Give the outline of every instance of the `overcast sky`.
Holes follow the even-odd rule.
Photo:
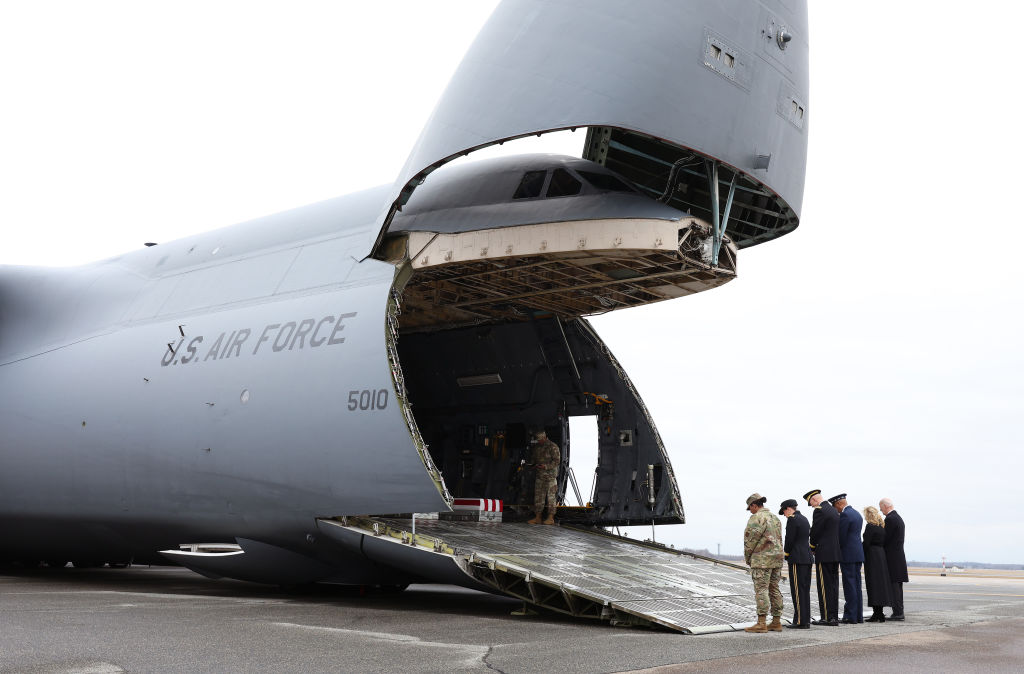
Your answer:
[[[1024,367],[1020,272],[1013,256],[1024,242],[1024,221],[1016,192],[1024,150],[1017,46],[1024,9],[1012,2],[843,2],[811,1],[810,150],[801,225],[795,233],[739,254],[740,278],[709,293],[594,318],[595,325],[637,384],[660,428],[680,484],[689,524],[659,530],[658,537],[678,545],[740,553],[745,496],[757,490],[773,505],[813,488],[846,493],[857,509],[890,495],[906,521],[909,558],[1024,563],[1019,497],[1024,463]],[[430,3],[33,2],[0,4],[0,264],[77,264],[392,181],[462,55],[495,3],[455,0]],[[566,135],[511,150],[580,153],[583,137]]]

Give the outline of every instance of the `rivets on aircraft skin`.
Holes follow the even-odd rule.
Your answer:
[[[211,402],[206,402],[206,405],[212,407],[216,404],[215,403]]]
[[[777,36],[777,43],[780,50],[785,50],[788,44],[792,39],[792,34],[787,31],[785,27],[779,29]]]
[[[86,422],[84,421],[83,422],[82,420],[81,425],[83,429],[86,425]]]
[[[243,389],[240,395],[240,402],[243,404],[247,404],[250,398],[250,393],[248,389]]]

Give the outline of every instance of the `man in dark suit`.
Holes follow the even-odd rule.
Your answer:
[[[891,584],[893,613],[888,620],[905,621],[902,584],[909,581],[904,547],[905,535],[905,525],[900,515],[895,510],[891,498],[883,498],[879,503],[879,509],[885,517],[885,533],[884,546]]]
[[[855,509],[849,506],[845,494],[841,494],[828,499],[839,514],[839,527],[838,531],[840,551],[840,566],[842,574],[843,593],[845,602],[842,623],[847,624],[863,622],[862,570],[864,559],[862,536],[863,518]]]
[[[838,626],[838,579],[840,554],[838,534],[839,515],[834,508],[827,504],[822,508],[823,499],[820,490],[812,490],[803,496],[814,509],[809,537],[809,542],[815,559],[815,563],[820,615],[819,620],[811,621],[813,625]]]
[[[785,557],[788,564],[788,572],[792,599],[794,607],[794,618],[787,628],[802,629],[810,629],[810,614],[809,593],[811,578],[811,569],[813,562],[809,545],[809,536],[810,526],[807,520],[797,509],[797,502],[794,498],[782,502],[779,514],[787,517],[784,548]]]

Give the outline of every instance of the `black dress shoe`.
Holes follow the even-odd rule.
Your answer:
[[[791,629],[807,629],[811,628],[809,624],[788,624],[784,627]]]
[[[839,624],[838,620],[822,621],[824,620],[816,620],[810,623],[814,625],[825,626],[838,626]]]
[[[856,622],[855,620],[851,620],[846,618],[843,618],[840,622],[843,624],[855,624]]]
[[[905,621],[905,616],[903,615],[893,615],[888,618],[888,620],[893,621]]]

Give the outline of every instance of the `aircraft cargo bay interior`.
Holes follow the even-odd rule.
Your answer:
[[[582,495],[591,508],[563,510],[559,518],[572,517],[595,523],[618,524],[682,521],[682,513],[674,479],[665,480],[671,469],[664,459],[661,443],[637,396],[592,331],[582,322],[564,323],[552,315],[532,322],[500,324],[400,336],[398,348],[412,412],[431,457],[452,496],[500,499],[525,516],[532,512],[534,477],[531,461],[530,430],[545,429],[550,439],[563,448],[563,460],[559,475],[559,500],[564,502],[568,488],[569,416],[598,414],[599,460],[593,494]],[[649,486],[648,464],[655,483]],[[582,479],[589,488],[590,475]]]

